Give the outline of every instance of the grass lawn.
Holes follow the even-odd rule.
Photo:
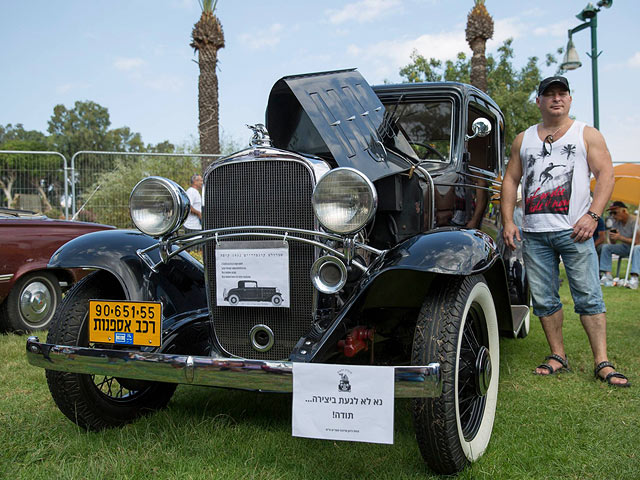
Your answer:
[[[2,335],[0,345],[0,478],[51,479],[118,479],[159,478],[182,479],[294,479],[435,478],[422,463],[412,432],[409,400],[396,401],[395,444],[391,446],[292,438],[291,433],[291,400],[289,396],[228,391],[197,387],[180,386],[167,409],[123,428],[86,434],[60,413],[50,397],[43,370],[27,364],[24,353],[26,337]],[[462,479],[640,479],[640,291],[615,288],[604,289],[608,312],[609,357],[634,383],[630,389],[613,389],[593,379],[593,362],[588,342],[577,316],[573,312],[566,280],[561,290],[565,311],[565,342],[573,373],[543,379],[530,373],[548,352],[542,329],[533,316],[530,336],[523,340],[501,339],[499,402],[492,440],[483,458],[458,476]]]

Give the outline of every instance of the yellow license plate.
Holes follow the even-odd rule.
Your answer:
[[[129,345],[161,346],[162,307],[160,302],[132,302],[101,300],[90,300],[89,317],[89,342]]]

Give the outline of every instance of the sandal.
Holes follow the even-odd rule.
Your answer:
[[[542,376],[546,376],[553,375],[559,373],[566,372],[570,372],[568,364],[568,357],[564,359],[559,355],[555,354],[552,354],[544,358],[545,362],[551,359],[555,360],[561,364],[561,367],[555,369],[548,363],[544,363],[540,364],[537,368],[542,368],[546,369],[549,373],[539,373],[534,370],[534,374]]]
[[[619,387],[623,388],[630,387],[630,383],[627,377],[619,372],[615,371],[615,367],[611,362],[607,361],[603,361],[596,366],[594,372],[595,377],[606,383],[610,386]],[[600,376],[599,372],[606,367],[610,367],[614,369],[614,371],[611,372],[604,377]],[[615,383],[611,382],[611,378],[618,378],[627,380],[627,383]]]

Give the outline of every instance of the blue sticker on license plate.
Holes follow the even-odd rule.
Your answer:
[[[133,344],[133,333],[115,332],[114,339],[115,339],[114,343],[119,344]]]

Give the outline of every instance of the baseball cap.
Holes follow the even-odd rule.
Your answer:
[[[615,201],[611,203],[612,204],[608,207],[608,211],[610,211],[619,208],[627,208],[625,204],[623,202],[619,201]]]
[[[561,76],[551,76],[553,77],[548,77],[541,81],[538,88],[538,96],[541,96],[551,85],[556,84],[563,86],[568,92],[570,89],[568,81],[565,77]]]

